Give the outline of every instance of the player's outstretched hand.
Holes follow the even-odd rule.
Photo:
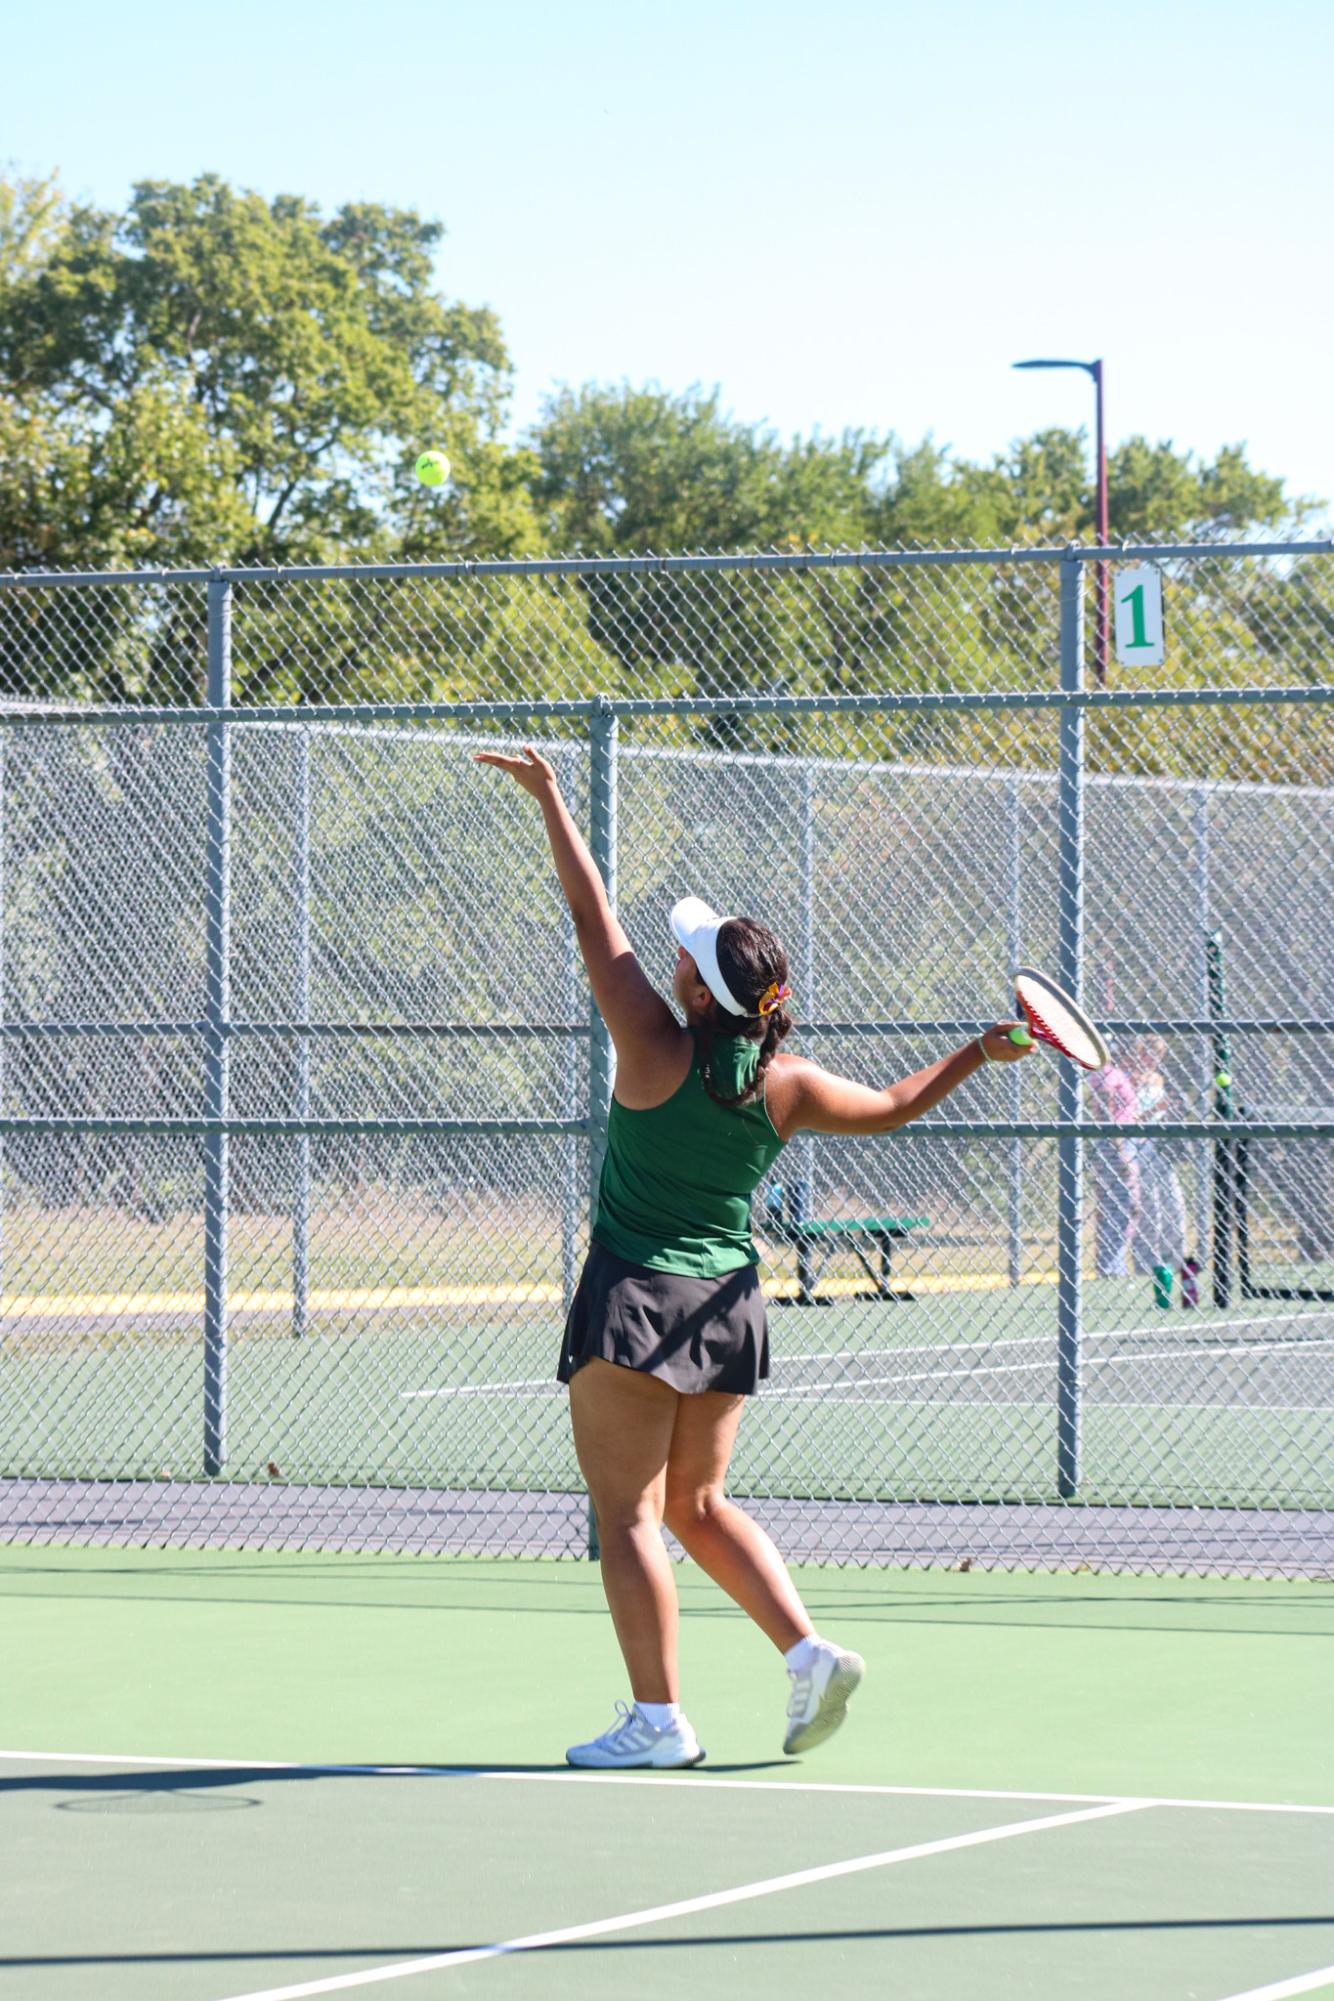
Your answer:
[[[557,793],[559,789],[554,769],[548,761],[536,753],[531,745],[524,745],[524,756],[517,757],[496,753],[484,752],[475,754],[474,761],[492,765],[510,774],[528,792],[539,799],[546,792]]]
[[[994,1025],[986,1031],[982,1039],[987,1055],[992,1061],[1005,1062],[1016,1061],[1031,1055],[1036,1045],[1025,1023],[1020,1021],[1004,1021]],[[1019,1042],[1010,1041],[1011,1031],[1016,1029],[1023,1031],[1025,1039]]]

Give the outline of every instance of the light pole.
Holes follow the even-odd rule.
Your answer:
[[[1109,535],[1107,469],[1105,439],[1103,381],[1103,360],[1083,361],[1071,359],[1032,359],[1012,364],[1019,369],[1077,368],[1089,373],[1094,381],[1096,396],[1096,531],[1099,546],[1107,547]],[[1096,575],[1096,646],[1095,667],[1097,683],[1105,685],[1109,646],[1108,616],[1109,608],[1105,563],[1099,561]]]

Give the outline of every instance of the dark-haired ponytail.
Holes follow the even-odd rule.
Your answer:
[[[784,1003],[788,969],[786,954],[774,934],[753,919],[736,918],[721,926],[717,941],[719,968],[731,994],[750,1003],[755,1011],[744,1015],[725,1013],[716,1005],[698,1026],[698,1056],[701,1080],[707,1094],[718,1104],[738,1110],[762,1097],[766,1073],[777,1049],[795,1024]],[[759,1059],[754,1076],[740,1093],[730,1098],[719,1091],[712,1073],[712,1056],[718,1038],[751,1040],[760,1044]],[[768,1012],[760,1013],[761,1003],[767,1004]]]
[[[711,1060],[720,1025],[716,1015],[703,1021],[698,1028],[698,1050],[701,1078],[705,1091],[716,1103],[732,1109],[739,1109],[759,1098],[763,1092],[765,1076],[779,1045],[794,1027],[793,1016],[780,1006],[765,1017],[732,1017],[738,1024],[735,1029],[723,1029],[722,1034],[728,1039],[742,1038],[760,1041],[759,1061],[754,1076],[742,1091],[734,1097],[724,1096],[717,1088],[712,1075]]]

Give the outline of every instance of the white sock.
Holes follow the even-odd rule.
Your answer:
[[[805,1636],[784,1653],[785,1664],[789,1670],[800,1672],[810,1668],[818,1651],[828,1648],[829,1643],[823,1640],[816,1633]]]
[[[635,1705],[638,1712],[655,1731],[664,1731],[680,1716],[680,1707],[678,1703],[653,1703],[637,1701]]]

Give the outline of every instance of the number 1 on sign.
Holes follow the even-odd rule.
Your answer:
[[[1140,584],[1123,598],[1121,602],[1129,604],[1131,611],[1132,637],[1127,644],[1126,651],[1142,651],[1150,647],[1151,643],[1146,635],[1144,612],[1144,586]]]
[[[1121,664],[1159,665],[1163,663],[1165,652],[1161,573],[1153,566],[1140,566],[1120,572],[1115,593],[1115,622],[1116,656]]]

